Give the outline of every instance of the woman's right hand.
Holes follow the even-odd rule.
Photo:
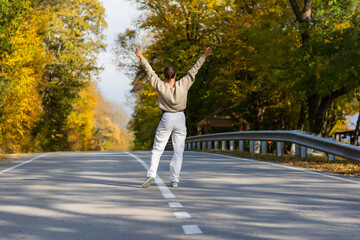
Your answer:
[[[204,59],[205,58],[209,56],[214,54],[213,53],[212,50],[213,52],[212,48],[208,47],[207,47],[203,55]]]
[[[136,47],[136,51],[135,54],[141,59],[143,57],[141,51],[141,47],[137,48]]]

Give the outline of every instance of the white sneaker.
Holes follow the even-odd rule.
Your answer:
[[[155,178],[153,177],[147,177],[145,181],[142,186],[142,188],[148,188],[155,180]]]
[[[173,180],[170,184],[170,187],[177,188],[178,186],[178,182],[174,181]]]

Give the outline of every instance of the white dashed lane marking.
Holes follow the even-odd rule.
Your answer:
[[[175,196],[164,183],[161,178],[157,175],[155,181],[164,198],[167,199],[176,198]],[[127,154],[131,156],[136,159],[139,163],[143,165],[145,169],[148,169],[150,167],[145,162],[135,155],[131,153],[127,152],[124,152]]]
[[[191,218],[190,214],[187,212],[174,212],[175,217],[179,219]]]
[[[185,234],[201,234],[203,233],[199,228],[197,225],[183,225],[182,227],[184,231]]]
[[[165,199],[169,199],[176,198],[175,196],[170,190],[164,183],[161,178],[157,175],[155,182],[157,185],[162,194]],[[197,225],[183,225],[182,227],[185,234],[201,234],[203,233]],[[178,219],[187,219],[191,218],[190,214],[187,212],[174,212],[175,217]],[[124,152],[134,158],[146,169],[150,168],[149,167],[145,162],[135,155],[131,153],[127,152]],[[183,205],[179,202],[170,202],[168,203],[170,208],[183,208]]]
[[[169,199],[176,198],[175,196],[164,183],[160,177],[158,175],[155,180],[155,182],[157,185],[162,194],[165,199]]]
[[[179,202],[170,202],[168,203],[170,208],[181,208],[184,206]]]

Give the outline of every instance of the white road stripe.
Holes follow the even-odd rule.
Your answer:
[[[170,202],[168,203],[170,208],[181,208],[184,206],[179,202]]]
[[[176,198],[175,196],[164,183],[161,178],[157,175],[157,178],[156,176],[155,182],[157,185],[162,194],[165,199],[171,199]]]
[[[237,157],[212,153],[204,153],[206,154],[219,156],[227,158],[235,159],[243,161],[254,162],[276,166],[280,167],[294,170],[299,171],[306,172],[311,174],[323,176],[325,177],[343,181],[358,184],[360,184],[360,181],[357,181],[340,177],[328,175],[328,174],[317,172],[306,169],[295,167],[288,166],[279,164],[262,161],[248,159]]]
[[[191,218],[190,214],[187,212],[174,212],[175,217],[179,219],[184,219]]]
[[[176,198],[175,196],[164,183],[161,178],[157,175],[155,181],[164,198],[169,199]],[[137,160],[137,161],[143,165],[145,169],[148,169],[149,167],[145,162],[135,155],[129,152],[124,152],[127,154],[131,156]]]
[[[202,234],[202,232],[197,225],[183,225],[182,227],[185,234]]]
[[[28,163],[32,162],[32,161],[42,157],[48,154],[48,153],[44,154],[43,154],[39,156],[38,156],[26,161],[16,165],[10,168],[0,171],[0,174],[3,174],[4,173],[12,170]]]

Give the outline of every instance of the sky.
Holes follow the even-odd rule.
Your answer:
[[[114,47],[117,34],[124,31],[128,28],[133,28],[132,22],[139,14],[135,4],[131,3],[127,0],[99,0],[102,2],[105,9],[106,15],[105,19],[108,25],[104,32],[106,39],[105,41],[108,46],[106,52],[99,54],[98,61],[98,65],[104,67],[104,69],[100,75],[100,80],[98,85],[101,92],[104,97],[112,101],[123,105],[126,110],[127,110],[130,115],[133,109],[132,98],[129,101],[131,86],[130,87],[131,80],[125,74],[116,69],[114,62],[115,57],[111,49]]]

